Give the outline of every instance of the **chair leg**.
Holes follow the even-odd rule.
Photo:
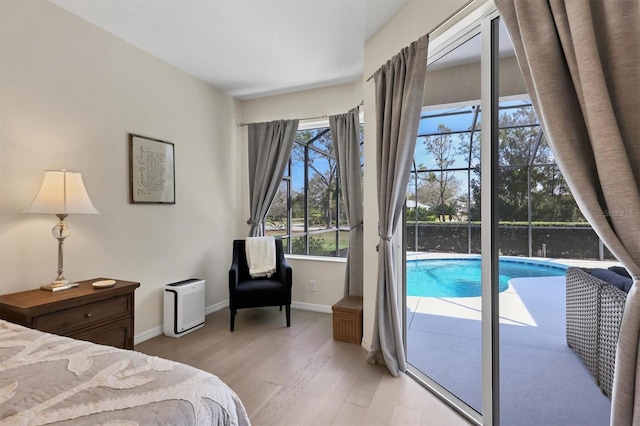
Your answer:
[[[282,305],[280,305],[279,308],[280,311],[282,311]]]
[[[235,318],[236,310],[234,309],[230,309],[230,331],[233,332],[234,330]]]
[[[290,305],[286,305],[286,319],[287,327],[290,327]]]

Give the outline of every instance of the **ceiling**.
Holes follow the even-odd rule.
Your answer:
[[[239,99],[247,99],[350,82],[362,76],[364,59],[364,44],[407,0],[140,0],[49,0],[57,5],[153,55]]]

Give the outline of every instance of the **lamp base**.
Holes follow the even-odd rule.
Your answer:
[[[54,292],[59,291],[70,289],[78,286],[78,283],[69,283],[66,279],[65,282],[55,282],[45,285],[43,285],[39,288],[42,290]]]

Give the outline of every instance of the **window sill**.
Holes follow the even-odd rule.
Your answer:
[[[323,262],[342,263],[346,263],[347,259],[345,258],[329,257],[321,256],[299,255],[285,254],[285,259],[301,260],[314,261]]]

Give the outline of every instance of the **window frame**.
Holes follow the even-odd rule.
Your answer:
[[[310,229],[310,213],[309,208],[310,190],[309,186],[311,170],[309,151],[313,151],[321,155],[331,158],[335,161],[335,154],[317,148],[312,143],[324,136],[328,136],[333,144],[328,120],[308,120],[299,124],[294,143],[294,150],[297,143],[303,149],[303,180],[302,184],[303,190],[303,232],[293,232],[293,210],[294,186],[295,178],[292,172],[294,166],[293,161],[293,149],[288,162],[287,167],[281,183],[286,183],[287,209],[285,233],[277,236],[283,239],[284,252],[289,255],[296,255],[308,257],[318,257],[324,259],[346,259],[346,253],[341,257],[340,252],[340,243],[341,233],[348,232],[341,229],[340,222],[342,213],[341,184],[340,174],[337,165],[335,169],[335,177],[336,189],[331,199],[335,207],[331,209],[335,217],[332,221],[334,226],[319,230]],[[330,251],[334,255],[316,254],[310,254],[310,239],[314,236],[328,233],[335,233],[335,251]],[[319,130],[318,134],[306,142],[300,140],[298,136],[299,131]],[[304,253],[298,253],[293,250],[295,238],[304,238]],[[269,217],[270,208],[265,219]]]

